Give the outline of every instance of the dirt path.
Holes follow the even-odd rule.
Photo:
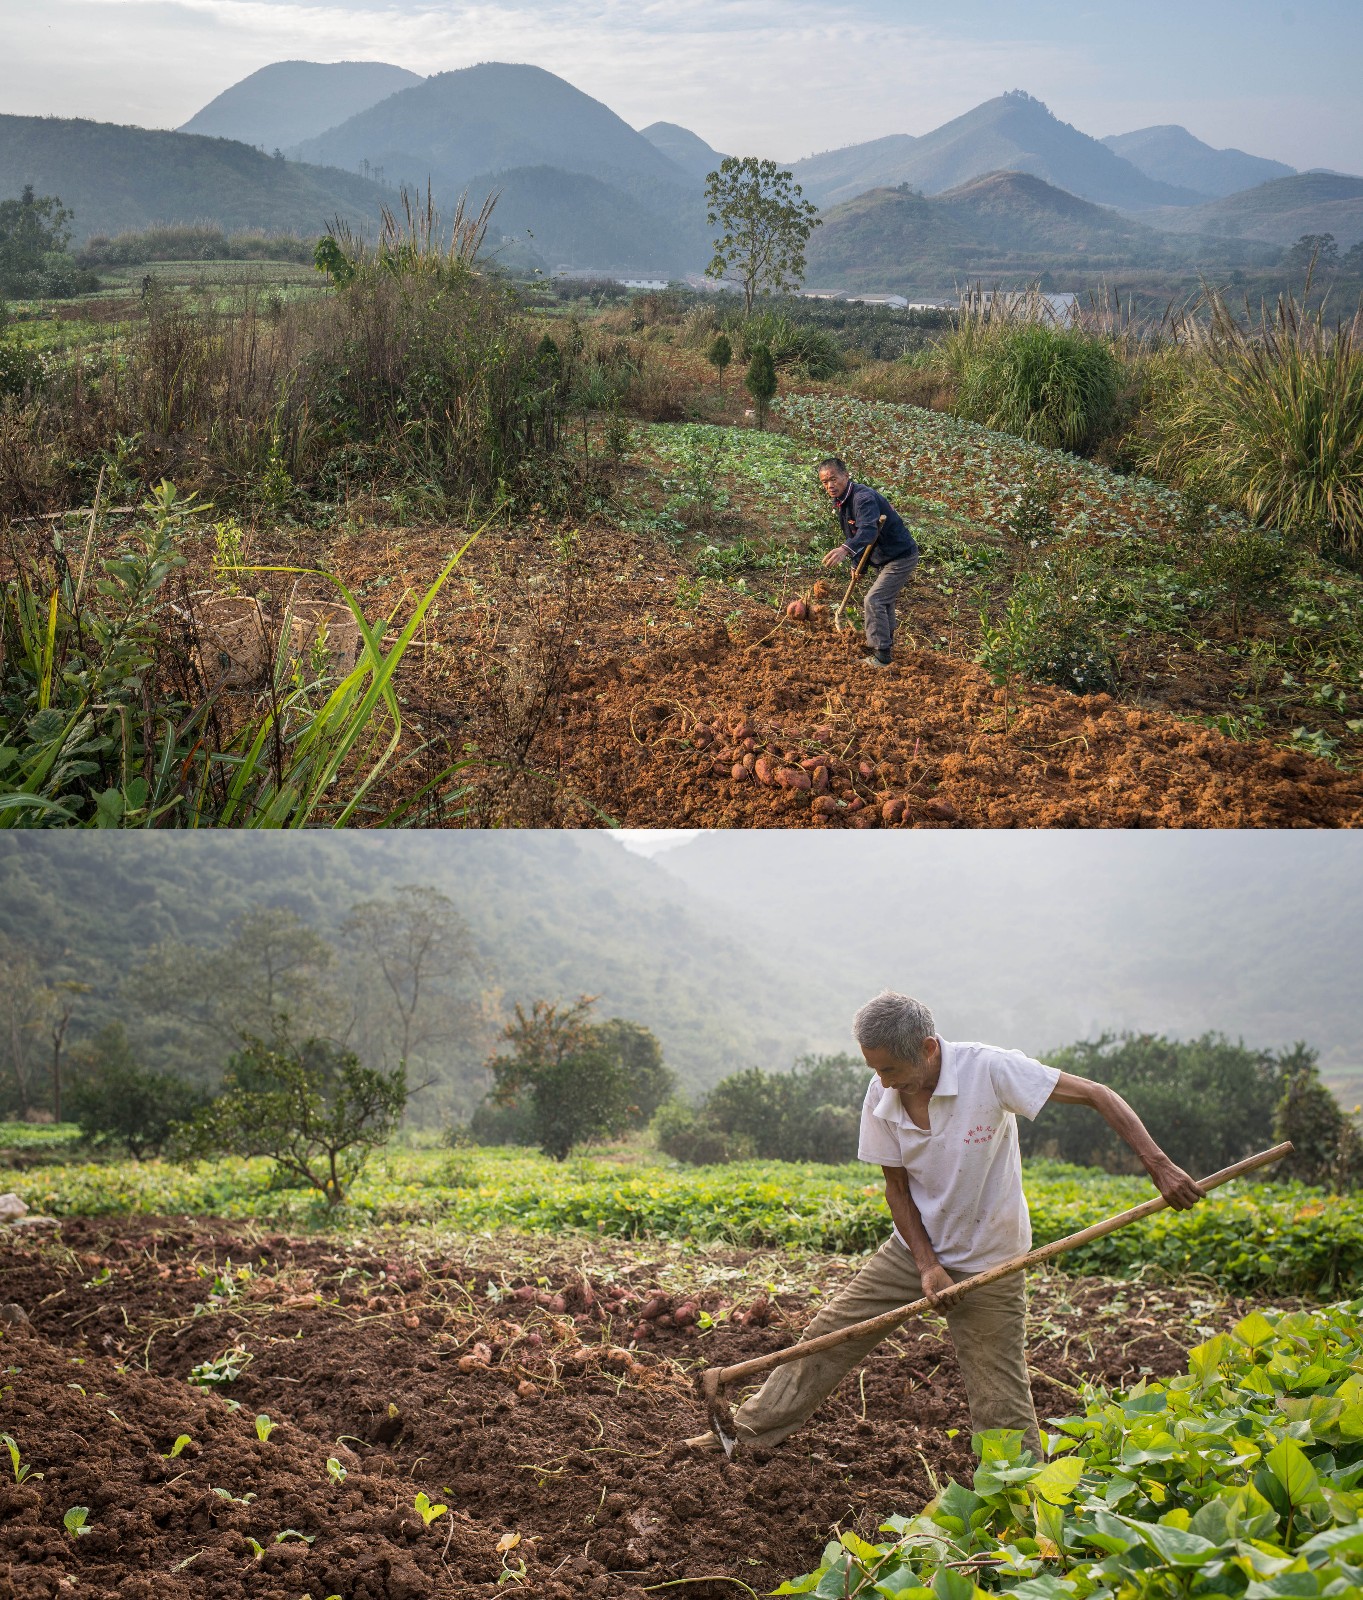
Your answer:
[[[1266,743],[1242,743],[1162,713],[1031,684],[1007,696],[981,669],[926,650],[903,650],[886,672],[864,666],[859,636],[834,632],[827,622],[783,622],[746,637],[717,626],[691,642],[598,666],[576,682],[566,734],[565,775],[594,805],[629,826],[1340,827],[1363,822],[1363,777]]]
[[[0,1243],[0,1300],[17,1303],[31,1318],[5,1327],[0,1419],[34,1476],[0,1483],[0,1591],[23,1597],[319,1597],[378,1600],[523,1592],[550,1600],[590,1595],[629,1600],[679,1579],[698,1597],[766,1590],[812,1565],[832,1529],[852,1527],[869,1536],[887,1512],[916,1510],[931,1494],[930,1478],[969,1473],[968,1424],[956,1363],[938,1325],[922,1324],[882,1346],[797,1439],[775,1452],[728,1461],[679,1455],[675,1441],[701,1426],[688,1375],[698,1362],[724,1363],[790,1342],[813,1309],[806,1297],[771,1295],[742,1277],[744,1253],[733,1253],[728,1292],[680,1287],[584,1242],[571,1269],[562,1253],[538,1273],[506,1271],[489,1242],[484,1260],[269,1235],[230,1225],[106,1219],[65,1224],[61,1243]],[[1043,1419],[1074,1410],[1078,1384],[1181,1371],[1185,1347],[1239,1312],[1192,1294],[1052,1278],[1032,1295],[1034,1393]],[[230,1350],[239,1376],[212,1389],[185,1381]],[[426,1525],[413,1504],[418,1490],[451,1509]],[[88,1507],[86,1534],[67,1534],[62,1518],[72,1506]],[[278,1424],[262,1441],[257,1415]]]

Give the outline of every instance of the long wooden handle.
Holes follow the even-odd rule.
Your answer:
[[[910,1304],[789,1347],[720,1370],[716,1375],[715,1388],[836,1346],[856,1337],[885,1334],[914,1315],[952,1305],[971,1291],[1094,1240],[1167,1207],[1169,1203],[1160,1195],[1112,1217],[958,1282],[933,1300],[924,1297]],[[1295,1148],[1286,1141],[1199,1180],[1198,1186],[1204,1193],[1253,1170],[1280,1160]]]
[[[853,574],[843,598],[837,609],[839,615],[845,607],[869,560],[870,555],[876,546],[887,519],[886,515],[881,515],[878,522],[876,535],[863,553],[859,563]]]

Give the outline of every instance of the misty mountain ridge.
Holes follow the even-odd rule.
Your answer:
[[[1251,155],[1234,148],[1218,149],[1200,140],[1180,125],[1161,125],[1103,138],[1101,142],[1152,179],[1202,194],[1213,199],[1258,186],[1279,177],[1295,176],[1295,170],[1287,164]]]
[[[716,170],[725,157],[693,132],[676,124],[660,121],[640,130],[641,135],[694,180],[703,184],[711,172]]]
[[[744,927],[769,966],[817,977],[838,991],[844,1028],[859,1005],[884,987],[914,994],[931,1006],[944,1037],[982,1039],[1039,1054],[1065,1043],[1123,1029],[1191,1038],[1215,1030],[1256,1047],[1281,1047],[1303,1038],[1320,1049],[1327,1079],[1344,1081],[1363,1068],[1358,1041],[1363,995],[1352,973],[1363,936],[1363,854],[1342,854],[1329,835],[1030,835],[784,834],[760,829],[750,834],[709,832],[658,855],[657,863],[700,900],[723,905],[727,927]]]
[[[1187,271],[1203,253],[1201,240],[1160,233],[1140,221],[1083,200],[1028,173],[1003,172],[984,175],[931,198],[905,188],[878,188],[829,209],[807,248],[807,284],[812,288],[913,292],[950,292],[960,279],[1039,278],[1063,260],[1070,275],[1107,273],[1135,262]],[[1237,252],[1245,260],[1273,253],[1232,242],[1216,247],[1222,260]]]
[[[297,145],[287,152],[303,161],[357,168],[365,161],[384,170],[388,181],[425,184],[428,177],[438,192],[457,194],[478,174],[528,167],[551,166],[613,182],[628,177],[682,190],[695,187],[689,175],[609,109],[563,79],[539,67],[501,63],[485,64],[435,75]]]
[[[1017,90],[986,102],[918,138],[901,134],[794,162],[791,169],[810,199],[822,206],[844,201],[872,186],[906,184],[932,196],[988,173],[1007,170],[1028,173],[1090,202],[1136,211],[1169,205],[1196,205],[1207,197],[1151,178],[1096,139],[1057,119],[1041,101]],[[861,166],[856,157],[864,151],[867,165]]]
[[[268,152],[291,147],[317,135],[423,79],[416,73],[386,63],[345,61],[328,64],[294,60],[267,65],[225,90],[181,127],[180,132],[232,139],[264,148]]]
[[[1363,178],[1314,171],[1277,179],[1195,208],[1156,213],[1149,219],[1170,233],[1190,231],[1209,237],[1237,238],[1287,247],[1306,234],[1332,233],[1342,251],[1363,240]]]

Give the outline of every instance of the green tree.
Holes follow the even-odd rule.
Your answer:
[[[764,429],[771,402],[777,391],[777,381],[774,363],[769,349],[762,344],[754,348],[744,381],[745,386],[753,399],[760,429]]]
[[[655,1107],[671,1088],[671,1075],[662,1062],[656,1039],[640,1025],[616,1020],[597,1025],[589,1020],[594,997],[583,996],[570,1006],[535,1000],[528,1014],[519,1004],[502,1034],[509,1052],[493,1056],[487,1064],[494,1080],[492,1102],[502,1107],[529,1108],[529,1123],[539,1148],[554,1159],[564,1160],[575,1146],[595,1136],[617,1137],[640,1119],[640,1108],[650,1101]]]
[[[32,293],[41,290],[41,277],[54,269],[70,269],[73,265],[66,253],[69,244],[71,215],[56,196],[37,197],[31,184],[25,186],[19,199],[0,202],[0,291],[16,294]]]
[[[611,1018],[593,1028],[594,1042],[622,1067],[627,1080],[629,1097],[628,1125],[633,1128],[644,1128],[661,1104],[671,1096],[676,1086],[676,1075],[664,1062],[660,1042],[649,1029],[635,1022],[620,1018]]]
[[[732,361],[733,351],[731,342],[725,332],[719,331],[715,336],[707,350],[707,359],[716,369],[721,384],[727,367]]]
[[[702,1163],[749,1154],[762,1158],[839,1163],[855,1159],[861,1107],[869,1078],[865,1066],[846,1055],[803,1057],[786,1074],[752,1068],[720,1080],[694,1115],[674,1102],[662,1108],[654,1125],[660,1147],[680,1160]]]
[[[1327,232],[1320,234],[1304,234],[1288,249],[1283,258],[1283,267],[1295,275],[1303,275],[1313,268],[1329,271],[1333,270],[1339,265],[1339,253],[1338,242],[1332,233]]]
[[[1301,1041],[1283,1056],[1283,1090],[1274,1118],[1274,1139],[1292,1141],[1295,1150],[1278,1166],[1279,1175],[1330,1188],[1340,1193],[1363,1183],[1363,1156],[1357,1123],[1347,1115],[1318,1073],[1318,1053]]]
[[[728,157],[706,179],[707,224],[720,230],[714,242],[715,255],[708,269],[709,277],[720,279],[734,273],[743,285],[746,315],[751,313],[755,295],[763,289],[775,294],[799,288],[805,272],[805,245],[814,227],[821,224],[816,207],[802,198],[802,187],[792,182],[792,173],[765,159]]]
[[[289,1015],[300,1035],[340,1037],[346,1030],[350,997],[339,994],[334,979],[335,947],[289,909],[256,905],[233,919],[226,943],[211,946],[164,942],[132,972],[124,987],[125,999],[162,1026],[155,1041],[161,1052],[183,1063],[196,1059],[207,1067],[206,1078],[244,1036],[267,1037],[279,1015]]]
[[[356,264],[344,251],[335,236],[329,233],[317,241],[313,259],[315,267],[328,275],[332,282],[338,285],[344,285],[353,281],[356,275]]]
[[[350,959],[341,977],[355,1019],[347,1034],[359,1033],[358,1052],[364,1059],[385,1063],[413,1061],[449,1047],[469,1032],[475,1016],[468,983],[478,972],[477,956],[470,928],[447,896],[427,886],[403,885],[388,896],[355,905],[341,927]]]
[[[1235,1043],[1213,1032],[1187,1042],[1154,1035],[1125,1033],[1077,1043],[1046,1055],[1049,1065],[1110,1086],[1130,1103],[1167,1155],[1198,1177],[1264,1148],[1271,1140],[1275,1109],[1282,1094],[1287,1057]],[[1052,1106],[1033,1122],[1018,1124],[1023,1154],[1050,1154],[1077,1164],[1098,1166],[1112,1171],[1135,1170],[1132,1154],[1102,1120],[1085,1107]]]
[[[191,1119],[206,1103],[205,1093],[179,1076],[140,1068],[121,1022],[110,1023],[70,1055],[72,1081],[66,1109],[87,1140],[98,1146],[119,1146],[138,1161],[148,1155],[159,1155],[168,1143],[175,1125]]]
[[[318,1038],[295,1046],[281,1018],[269,1043],[253,1037],[231,1058],[224,1076],[222,1094],[178,1131],[175,1142],[177,1156],[188,1161],[220,1156],[269,1157],[281,1174],[321,1192],[332,1206],[342,1202],[373,1149],[386,1143],[401,1119],[408,1093],[405,1063],[387,1072],[363,1066],[356,1055]]]

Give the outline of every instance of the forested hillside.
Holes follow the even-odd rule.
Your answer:
[[[257,907],[288,911],[328,941],[338,939],[351,907],[417,884],[445,894],[471,930],[480,1003],[489,1014],[537,999],[597,995],[600,1015],[622,1015],[653,1029],[682,1081],[695,1089],[746,1066],[785,1067],[803,1050],[841,1039],[843,1019],[808,975],[774,965],[740,920],[728,919],[719,933],[714,912],[654,866],[602,835],[465,833],[447,839],[421,836],[278,839],[224,835],[207,838],[11,838],[0,842],[0,942],[37,954],[48,977],[90,985],[72,1024],[79,1033],[120,1016],[136,1031],[139,1020],[124,986],[159,946],[225,947],[237,918]],[[172,1053],[184,1034],[159,1026],[142,1030],[148,1043]]]
[[[393,198],[376,184],[353,173],[276,159],[247,145],[229,140],[81,120],[0,115],[0,199],[15,198],[30,183],[38,195],[57,195],[73,216],[73,239],[78,245],[90,236],[145,228],[157,223],[213,222],[228,230],[257,229],[272,233],[305,232],[316,237],[337,214],[362,227],[373,228],[382,203]]]

